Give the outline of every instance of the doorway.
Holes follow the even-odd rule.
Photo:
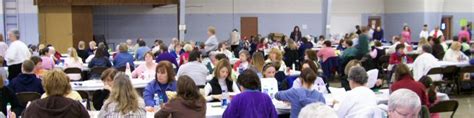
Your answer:
[[[258,32],[258,17],[241,17],[241,33],[242,37],[245,37],[250,38],[252,36],[257,36]]]
[[[368,26],[374,28],[375,30],[375,28],[380,26],[381,28],[382,23],[381,16],[370,16],[368,19]]]
[[[444,35],[446,39],[451,39],[452,35],[452,20],[453,16],[443,16],[442,19],[440,28],[443,32]]]

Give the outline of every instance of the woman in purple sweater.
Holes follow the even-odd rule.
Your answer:
[[[233,97],[231,102],[223,114],[223,118],[277,118],[278,116],[275,107],[272,102],[271,98],[266,94],[259,92],[260,84],[260,80],[258,76],[254,71],[250,70],[245,70],[238,78],[237,82],[243,92]]]

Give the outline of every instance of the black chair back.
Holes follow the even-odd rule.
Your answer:
[[[474,73],[474,66],[466,66],[468,67],[464,67],[460,68],[460,73]]]
[[[436,104],[435,104],[429,108],[430,113],[434,113],[447,112],[452,112],[451,117],[452,118],[453,118],[454,115],[459,105],[458,101],[454,100],[448,100],[444,101],[441,101]]]
[[[97,79],[101,77],[100,76],[102,73],[103,72],[107,69],[109,68],[107,67],[95,67],[91,69],[89,74],[89,78],[93,79]]]
[[[29,101],[31,101],[35,100],[40,99],[41,96],[42,95],[36,92],[21,92],[16,94],[20,105],[23,106],[25,106],[26,108],[26,106]]]
[[[436,68],[431,68],[430,71],[429,70],[427,74],[429,75],[432,74],[443,74],[444,72],[443,73],[444,68],[442,67],[434,67]]]
[[[79,68],[68,68],[64,69],[64,72],[67,74],[81,74],[82,72],[83,71]]]
[[[431,117],[430,112],[427,106],[423,105],[422,107],[419,116],[420,114],[420,118],[430,118]]]
[[[77,91],[80,95],[83,100],[86,100],[87,104],[86,102],[86,109],[90,110],[90,100],[89,93],[88,93],[84,91]]]

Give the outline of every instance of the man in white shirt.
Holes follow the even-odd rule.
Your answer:
[[[442,36],[443,36],[443,32],[440,30],[439,26],[436,26],[434,30],[431,31],[429,35],[435,38]]]
[[[202,58],[200,57],[202,56],[200,52],[198,51],[192,51],[189,56],[189,62],[184,64],[181,66],[180,67],[177,73],[177,76],[187,75],[187,76],[191,77],[199,88],[204,88],[204,87],[206,84],[206,78],[209,73],[209,71],[204,64],[201,63]]]
[[[422,38],[428,39],[429,35],[428,26],[426,23],[423,27],[422,31],[420,32],[419,37]]]
[[[423,76],[427,74],[432,68],[439,67],[438,59],[431,54],[432,50],[431,46],[429,45],[423,45],[422,47],[421,45],[422,51],[422,52],[415,60],[413,64],[413,78],[417,81]],[[440,81],[441,79],[441,75],[430,75],[433,81]]]
[[[12,30],[8,32],[8,37],[11,42],[9,47],[6,52],[5,59],[7,63],[8,67],[8,78],[10,81],[14,78],[19,74],[21,73],[21,66],[23,61],[27,60],[31,57],[31,53],[28,48],[26,44],[19,40],[20,36],[20,34],[18,30]]]
[[[349,118],[366,117],[371,116],[372,113],[373,115],[373,109],[377,107],[377,100],[374,92],[369,88],[364,85],[367,83],[368,79],[367,73],[363,67],[359,66],[356,66],[351,68],[349,73],[348,76],[349,84],[352,90],[348,91],[346,95],[341,102],[340,107],[337,111],[339,118]]]

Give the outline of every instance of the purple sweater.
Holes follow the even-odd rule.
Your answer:
[[[269,96],[258,91],[243,91],[245,92],[239,94],[234,97],[233,98],[231,102],[225,111],[223,115],[223,118],[277,118],[278,116],[275,107],[272,102],[271,98]]]

